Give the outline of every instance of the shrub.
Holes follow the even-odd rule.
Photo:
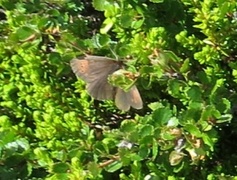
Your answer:
[[[235,60],[236,56],[236,33],[237,23],[235,2],[218,1],[158,0],[145,0],[139,1],[131,0],[121,1],[107,0],[77,1],[70,0],[66,1],[0,1],[1,10],[0,59],[0,113],[1,158],[0,179],[7,179],[171,179],[236,179],[236,154],[234,141],[236,137],[236,90],[237,68]],[[68,64],[71,59],[85,53],[111,57],[115,54],[122,59],[126,59],[127,70],[133,73],[139,74],[136,84],[144,102],[144,108],[140,110],[132,109],[126,113],[118,110],[112,101],[94,101],[85,90],[85,82],[76,79]]]

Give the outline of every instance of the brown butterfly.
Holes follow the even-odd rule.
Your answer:
[[[87,55],[82,58],[76,59],[71,60],[70,64],[73,71],[76,75],[87,83],[86,89],[90,95],[94,98],[98,100],[108,100],[110,99],[115,100],[116,105],[120,110],[127,111],[132,107],[136,109],[140,109],[144,106],[138,90],[136,86],[132,86],[130,90],[127,92],[117,87],[112,86],[108,81],[108,76],[118,70],[122,68],[122,61],[117,61],[111,58],[100,56]]]

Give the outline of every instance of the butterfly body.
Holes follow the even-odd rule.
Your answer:
[[[137,109],[142,109],[142,101],[139,93],[135,85],[127,92],[126,92],[119,88],[113,86],[109,83],[107,79],[109,75],[122,68],[122,62],[114,60],[114,59],[101,56],[86,55],[85,57],[71,60],[70,64],[73,71],[76,75],[87,83],[86,89],[90,95],[94,98],[98,100],[102,100],[115,99],[115,103],[118,108],[125,111],[129,110],[131,106]]]

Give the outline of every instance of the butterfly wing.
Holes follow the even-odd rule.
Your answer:
[[[99,100],[112,99],[114,98],[115,90],[115,88],[109,84],[107,79],[109,74],[111,74],[115,71],[121,68],[121,63],[116,61],[113,59],[100,56],[92,56],[88,55],[81,59],[75,59],[71,60],[70,64],[72,69],[75,74],[87,83],[87,89],[89,94],[94,98]]]
[[[99,81],[95,81],[87,84],[87,90],[90,95],[94,98],[98,100],[101,100],[114,99],[115,93],[115,87],[113,87],[110,83],[109,85],[108,81],[106,77],[105,78],[101,78],[97,80]]]
[[[115,99],[115,103],[118,108],[119,109],[124,111],[128,111],[130,109],[129,98],[126,92],[119,88],[117,88],[116,91]]]
[[[130,99],[130,104],[133,108],[138,109],[142,109],[143,107],[143,102],[141,98],[140,94],[136,86],[134,86],[126,93],[129,93],[130,98],[129,101]]]
[[[124,111],[128,111],[130,109],[130,105],[131,106],[136,109],[141,109],[143,107],[143,103],[138,90],[136,86],[134,86],[127,92],[123,91],[122,89],[118,88],[117,89],[115,97],[115,103],[118,108]]]

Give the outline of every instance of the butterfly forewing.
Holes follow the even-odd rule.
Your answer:
[[[70,63],[71,66],[74,73],[83,80],[87,83],[87,89],[89,94],[94,98],[100,100],[112,99],[114,98],[115,88],[108,83],[108,75],[121,68],[121,62],[116,61],[110,58],[103,57],[99,56],[92,56],[88,55],[81,59],[73,59]]]
[[[106,80],[102,79],[97,80],[99,81],[88,83],[87,86],[87,90],[90,95],[94,98],[98,100],[101,100],[114,99],[115,91],[115,87],[111,86],[107,81],[107,78]]]
[[[74,73],[83,80],[86,81],[88,80],[89,72],[89,62],[86,60],[82,60],[74,59],[70,61],[70,65]]]

